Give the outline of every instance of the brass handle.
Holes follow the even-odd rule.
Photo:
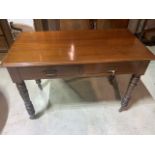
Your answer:
[[[46,77],[52,77],[57,76],[57,70],[48,70],[44,71]]]
[[[109,70],[106,72],[113,74],[111,75],[115,75],[116,71],[114,70]]]
[[[52,77],[56,76],[56,74],[50,73],[46,73],[45,76],[48,77]]]

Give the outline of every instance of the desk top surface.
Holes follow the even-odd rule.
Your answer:
[[[108,30],[78,30],[72,31],[36,32],[26,32],[22,33],[16,40],[9,51],[6,57],[3,61],[3,66],[10,67],[38,66],[51,65],[79,64],[96,63],[117,62],[128,61],[151,60],[155,60],[155,56],[131,33],[126,29],[110,29]]]

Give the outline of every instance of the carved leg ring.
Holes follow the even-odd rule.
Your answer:
[[[40,90],[41,89],[42,90],[43,89],[41,83],[41,79],[37,79],[39,80],[36,80],[36,82]]]
[[[131,97],[132,92],[135,87],[140,79],[140,75],[134,75],[136,74],[132,75],[132,76],[129,83],[127,90],[123,98],[122,99],[121,104],[121,108],[119,110],[120,112],[126,110],[127,110],[128,106],[128,103]]]
[[[24,81],[23,81],[19,83],[16,83],[16,85],[22,98],[23,98],[25,105],[27,111],[30,116],[31,119],[33,119],[35,115],[35,111],[29,96],[28,91],[27,89]]]

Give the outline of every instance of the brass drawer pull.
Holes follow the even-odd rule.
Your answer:
[[[47,70],[45,71],[44,72],[45,76],[48,77],[52,77],[57,76],[57,70]]]
[[[113,74],[111,75],[115,75],[116,71],[114,70],[109,70],[106,72]]]

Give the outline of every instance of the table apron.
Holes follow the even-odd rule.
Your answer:
[[[106,63],[92,64],[72,65],[60,65],[50,66],[22,67],[13,67],[7,68],[13,81],[14,82],[18,82],[22,80],[44,79],[58,78],[71,77],[88,77],[103,76],[107,76],[113,74],[113,75],[118,74],[138,74],[143,75],[149,63],[149,61],[134,61],[132,62],[122,62]]]

